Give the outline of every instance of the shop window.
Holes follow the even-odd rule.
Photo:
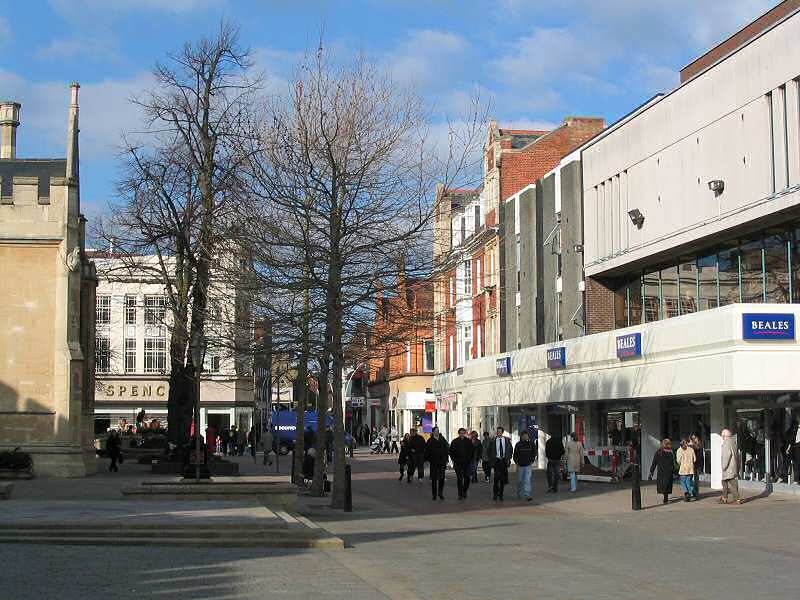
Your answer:
[[[719,300],[719,306],[725,306],[731,304],[740,302],[739,267],[739,258],[737,250],[728,250],[719,251],[718,258]]]
[[[615,328],[622,328],[627,327],[629,322],[628,305],[628,295],[630,290],[628,285],[622,285],[615,291],[614,298],[614,306]]]
[[[741,284],[741,292],[742,302],[747,303],[764,303],[764,297],[763,246],[761,239],[755,241],[751,241],[740,246]]]
[[[786,303],[790,302],[789,268],[788,251],[789,253],[788,235],[783,233],[772,235],[764,237],[764,268],[766,301],[770,303]]]
[[[679,304],[678,271],[678,266],[673,266],[661,270],[660,276],[661,278],[661,287],[663,314],[663,318],[671,318],[680,315]]]
[[[110,338],[103,336],[96,337],[95,352],[95,371],[98,373],[110,373],[111,356]]]
[[[698,258],[697,263],[698,296],[697,300],[698,310],[706,310],[715,308],[719,305],[718,298],[718,280],[717,257],[716,253]]]
[[[642,280],[641,276],[637,276],[629,285],[629,292],[627,296],[629,304],[628,306],[629,322],[629,326],[637,325],[642,323]]]
[[[125,325],[136,325],[137,300],[136,296],[132,295],[125,295]]]
[[[698,293],[697,266],[695,261],[681,263],[678,267],[678,279],[680,303],[680,314],[690,314],[698,311],[698,307],[697,295]]]
[[[642,292],[643,296],[643,300],[644,322],[652,322],[661,319],[661,305],[660,292],[659,271],[650,273],[646,273],[643,278]]]
[[[111,318],[111,296],[107,295],[98,295],[96,298],[96,313],[95,324],[110,324]]]

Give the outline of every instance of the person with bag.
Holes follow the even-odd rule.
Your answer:
[[[567,470],[569,474],[570,482],[570,493],[577,493],[577,475],[581,472],[585,455],[585,450],[581,442],[579,441],[576,433],[572,432],[566,446],[567,466]]]
[[[663,504],[667,504],[673,488],[674,475],[677,471],[675,457],[673,453],[671,440],[666,438],[661,442],[661,447],[655,454],[650,469],[648,480],[652,480],[653,474],[657,470],[657,492],[663,496]]]
[[[694,468],[696,457],[694,450],[689,444],[689,440],[685,437],[681,442],[676,454],[678,466],[678,472],[684,494],[684,500],[689,503],[694,495]]]

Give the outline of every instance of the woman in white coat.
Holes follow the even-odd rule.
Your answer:
[[[572,432],[566,445],[566,450],[567,470],[569,474],[570,482],[570,492],[577,492],[577,476],[580,472],[584,461],[585,451],[575,432]]]

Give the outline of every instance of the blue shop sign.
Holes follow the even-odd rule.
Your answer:
[[[511,356],[496,359],[496,374],[499,376],[506,376],[511,374],[512,370],[511,361]]]
[[[635,333],[628,334],[616,337],[616,349],[618,358],[623,359],[636,357],[640,357],[642,354],[641,332],[637,332]]]
[[[547,365],[549,369],[562,369],[566,367],[566,347],[557,347],[555,348],[551,348],[547,350]]]
[[[743,339],[748,340],[795,340],[795,315],[792,313],[742,313],[743,329]]]

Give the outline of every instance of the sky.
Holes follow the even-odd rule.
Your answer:
[[[322,36],[326,48],[339,60],[346,61],[360,54],[388,71],[399,84],[413,86],[430,107],[434,120],[462,118],[475,91],[491,105],[491,116],[503,126],[517,128],[546,128],[556,126],[567,115],[601,116],[612,122],[655,94],[676,87],[679,69],[780,1],[776,0],[367,0],[0,0],[0,98],[22,102],[22,124],[18,131],[18,157],[65,157],[70,81],[81,83],[81,189],[83,208],[90,218],[113,201],[119,172],[118,150],[121,133],[139,129],[138,114],[129,99],[152,85],[151,69],[184,43],[213,33],[223,17],[239,25],[242,43],[250,48],[268,90],[284,91],[293,68],[307,51],[314,52]]]

